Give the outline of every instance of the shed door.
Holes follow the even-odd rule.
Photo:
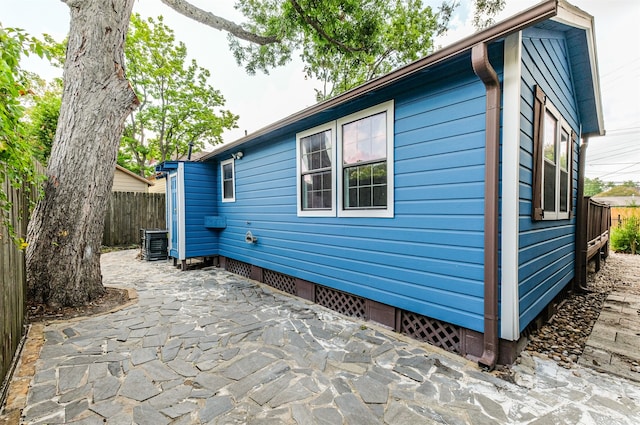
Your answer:
[[[170,227],[169,231],[170,235],[170,248],[173,252],[172,256],[177,258],[178,242],[179,241],[178,234],[178,212],[177,179],[177,175],[170,176]]]

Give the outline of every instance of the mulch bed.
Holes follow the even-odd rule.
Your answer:
[[[106,291],[104,295],[83,306],[75,307],[52,307],[45,304],[29,301],[27,304],[27,313],[28,321],[32,323],[37,322],[53,320],[62,320],[105,313],[128,302],[129,298],[128,291],[125,289],[106,287]]]

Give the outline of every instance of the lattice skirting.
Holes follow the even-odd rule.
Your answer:
[[[263,274],[264,283],[272,287],[282,291],[293,295],[297,295],[295,278],[291,276],[273,271],[272,270],[264,269]]]
[[[226,259],[226,270],[232,273],[245,277],[249,278],[251,275],[251,265],[247,263],[232,259]]]
[[[348,316],[365,319],[367,315],[366,312],[366,302],[365,298],[346,293],[330,288],[319,285],[316,288],[316,303]]]
[[[482,354],[483,344],[482,333],[408,311],[324,286],[299,279],[295,277],[225,257],[220,257],[220,264],[228,271],[263,283],[282,291],[316,303],[345,315],[365,320],[370,320],[415,339],[423,341],[463,356],[477,358]],[[499,361],[503,364],[511,364],[523,348],[522,342],[526,343],[526,337],[517,342],[501,340]]]
[[[440,347],[448,351],[460,354],[460,344],[461,338],[459,328],[451,324],[414,313],[406,311],[402,311],[401,316],[401,321],[400,332],[408,335],[416,339],[428,342],[433,345]]]

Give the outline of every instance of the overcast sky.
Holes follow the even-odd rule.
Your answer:
[[[587,158],[587,177],[599,177],[606,181],[640,180],[640,0],[574,0],[570,2],[593,15],[596,23],[596,39],[605,123],[608,136],[590,139]],[[175,31],[176,39],[185,42],[190,57],[212,72],[211,84],[222,92],[226,99],[226,108],[240,116],[238,129],[225,133],[225,141],[232,141],[244,135],[245,130],[250,133],[315,103],[314,87],[319,88],[319,83],[305,79],[301,62],[293,62],[266,75],[249,76],[236,63],[228,49],[226,34],[194,22],[174,12],[157,0],[137,0],[133,9],[145,17],[163,15],[166,24]],[[56,0],[0,0],[0,23],[6,27],[19,27],[36,36],[46,32],[59,40],[63,39],[68,31],[69,13],[66,4]],[[474,32],[469,22],[469,1],[463,0],[449,32],[438,44],[446,45]],[[195,4],[232,20],[240,20],[241,16],[233,9],[233,0],[194,0]],[[510,16],[537,3],[535,0],[506,0],[507,6],[500,19]],[[25,66],[46,78],[51,78],[60,72],[46,67],[40,61],[32,60]],[[440,4],[440,0],[426,2]]]

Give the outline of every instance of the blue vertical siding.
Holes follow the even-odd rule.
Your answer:
[[[220,232],[219,254],[236,259],[479,331],[483,331],[483,295],[485,88],[471,68],[468,54],[446,66],[438,66],[404,83],[379,91],[356,104],[359,110],[391,99],[395,100],[395,217],[388,218],[296,217],[296,133],[322,123],[334,120],[353,112],[354,104],[345,105],[293,125],[263,143],[243,146],[244,158],[235,162],[236,203],[217,203],[218,214],[226,218],[227,227]],[[502,69],[501,47],[492,50],[492,63],[501,75]],[[259,239],[257,244],[246,244],[244,235],[249,230]],[[228,159],[230,154],[221,154],[213,163]]]
[[[520,331],[526,327],[574,276],[575,219],[551,221],[535,221],[531,220],[533,168],[533,89],[536,84],[541,87],[551,102],[558,110],[577,134],[579,129],[579,119],[564,33],[537,29],[528,29],[523,34],[521,100],[520,175],[519,224],[519,289]],[[573,212],[575,212],[575,198],[577,191],[578,143],[573,146]]]
[[[186,258],[217,255],[219,247],[218,242],[218,230],[204,228],[204,216],[217,216],[218,196],[215,189],[219,186],[219,168],[213,163],[185,162],[184,168],[185,235],[186,241],[185,254]]]

